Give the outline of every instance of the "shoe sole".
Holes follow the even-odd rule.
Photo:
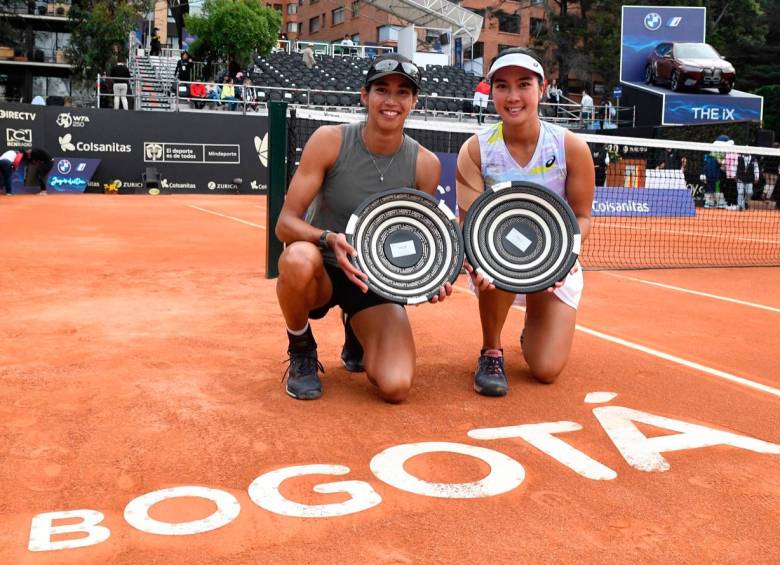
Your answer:
[[[365,367],[361,364],[355,364],[349,363],[342,358],[341,359],[341,363],[344,368],[349,372],[356,373],[365,372]]]
[[[509,389],[493,390],[495,389],[480,388],[475,382],[474,389],[478,394],[489,397],[502,397],[506,395]]]
[[[285,387],[286,393],[291,397],[300,400],[314,400],[318,399],[322,396],[322,392],[314,392],[307,395],[297,395],[292,392],[289,388]]]

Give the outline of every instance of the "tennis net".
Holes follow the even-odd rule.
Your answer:
[[[725,142],[703,143],[584,134],[578,134],[589,144],[594,161],[596,182],[590,234],[583,245],[581,259],[583,266],[589,270],[752,266],[778,266],[780,261],[780,187],[776,187],[780,149],[732,145]],[[477,131],[478,126],[457,122],[408,120],[406,133],[438,155],[442,163],[442,177],[439,188],[440,197],[455,206],[455,159],[462,144]],[[306,141],[319,126],[366,119],[360,114],[312,111],[298,108],[288,120],[288,182],[294,172]]]

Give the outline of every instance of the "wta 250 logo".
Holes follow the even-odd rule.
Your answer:
[[[66,129],[72,127],[85,127],[86,124],[90,122],[89,117],[84,115],[75,115],[68,113],[60,113],[56,120],[56,124]]]

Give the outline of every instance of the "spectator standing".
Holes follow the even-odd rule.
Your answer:
[[[745,210],[749,208],[749,203],[753,194],[753,189],[754,183],[757,183],[759,179],[759,169],[757,161],[751,154],[740,154],[737,158],[736,173],[737,201],[737,205],[740,211]]]
[[[488,105],[490,90],[490,85],[487,78],[483,77],[476,87],[473,99],[473,104],[474,108],[478,113],[478,123],[480,124],[484,123],[484,112]]]
[[[159,56],[161,52],[161,42],[159,34],[159,28],[155,27],[151,38],[150,45],[150,56]]]
[[[720,161],[722,173],[721,177],[720,188],[727,205],[726,209],[735,210],[739,209],[739,200],[737,192],[736,181],[738,155],[733,152],[726,152]],[[729,146],[734,145],[733,140],[727,138],[725,144]]]
[[[774,192],[780,171],[780,159],[776,156],[765,156],[762,160],[761,164],[765,181],[763,192],[763,200],[771,200]],[[774,149],[780,149],[780,143],[776,142],[772,145]]]
[[[114,110],[119,109],[120,101],[124,111],[129,109],[127,96],[129,89],[129,81],[131,74],[125,62],[125,58],[119,58],[116,64],[111,67],[110,72],[113,82],[114,104]]]
[[[561,101],[562,91],[558,86],[557,79],[553,79],[551,83],[548,84],[546,91],[546,96],[549,103],[553,104],[553,113],[556,118],[559,113],[559,106]]]
[[[315,64],[314,53],[310,45],[306,45],[306,47],[302,51],[302,61],[305,66],[309,69],[313,68]]]
[[[604,129],[611,129],[617,127],[616,122],[617,110],[613,103],[611,98],[608,98],[605,105],[604,112]]]
[[[352,56],[354,53],[353,49],[354,43],[349,34],[345,34],[341,42],[342,49],[342,53]]]
[[[582,125],[587,129],[590,128],[593,117],[594,103],[593,99],[588,93],[587,89],[583,89],[581,100],[581,116],[580,120]]]
[[[183,81],[187,82],[191,81],[192,65],[189,54],[186,50],[181,53],[181,57],[177,64],[175,71],[175,76],[179,81]]]
[[[254,111],[258,111],[259,107],[259,104],[257,100],[257,94],[250,78],[246,77],[243,83],[243,98],[245,103],[245,107]]]

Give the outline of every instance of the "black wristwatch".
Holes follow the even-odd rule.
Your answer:
[[[327,239],[329,235],[333,233],[331,230],[324,229],[321,234],[318,241],[318,247],[322,250],[329,250],[330,248]]]

